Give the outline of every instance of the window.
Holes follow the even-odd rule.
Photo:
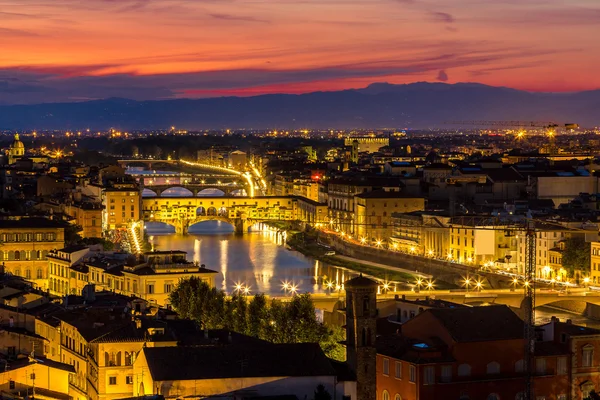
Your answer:
[[[394,400],[402,400],[402,396],[401,398],[400,394],[396,394]]]
[[[430,385],[435,384],[435,367],[431,366],[428,366],[424,368],[424,384],[426,385]]]
[[[515,363],[515,372],[517,373],[521,373],[525,372],[525,362],[524,360],[520,360]]]
[[[410,382],[416,382],[416,367],[413,365],[412,364],[409,368],[409,378]]]
[[[148,284],[147,287],[147,293],[149,294],[153,294],[154,292],[154,285],[152,284]]]
[[[563,375],[567,374],[567,357],[558,357],[557,362],[557,374],[559,375]]]
[[[471,368],[470,365],[466,364],[460,364],[458,368],[458,376],[463,377],[465,377],[470,376],[471,372]]]
[[[126,384],[130,385],[133,384],[133,376],[129,375],[127,376],[126,377]]]
[[[566,394],[560,394],[557,396],[557,400],[567,400],[567,398]]]
[[[117,380],[116,376],[112,376],[110,377],[109,378],[109,385],[115,385],[117,384]]]
[[[36,274],[36,279],[43,279],[43,273],[42,269],[37,269]]]
[[[383,360],[383,374],[385,375],[389,375],[389,359],[385,358]]]
[[[593,346],[589,345],[587,345],[583,347],[582,354],[582,366],[585,367],[591,367],[593,363]]]
[[[545,375],[546,373],[546,358],[537,358],[536,361],[536,373],[540,375]]]
[[[170,293],[172,289],[172,284],[170,283],[166,283],[164,286],[164,293]]]
[[[487,400],[500,400],[500,399],[499,395],[495,393],[492,393],[488,395]]]
[[[382,396],[382,400],[390,400],[389,393],[388,391],[384,390],[383,389]]]
[[[487,364],[486,370],[487,374],[498,374],[500,371],[500,367],[499,363],[495,362],[491,362]]]
[[[395,378],[400,379],[401,379],[402,371],[402,363],[400,362],[395,362]]]
[[[446,365],[441,367],[441,382],[442,382],[446,383],[451,381],[452,373],[452,366],[450,365]]]

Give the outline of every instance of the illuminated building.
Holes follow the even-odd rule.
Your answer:
[[[8,153],[8,164],[11,165],[16,163],[20,158],[24,157],[25,153],[25,148],[24,143],[20,141],[19,134],[15,134],[13,142],[9,148]]]
[[[388,137],[362,136],[355,136],[353,137],[345,137],[344,142],[345,146],[350,147],[357,146],[357,151],[360,153],[364,152],[369,153],[373,153],[378,152],[381,147],[389,146],[390,141]]]
[[[102,225],[104,230],[126,228],[129,224],[140,220],[140,208],[141,194],[136,183],[120,183],[104,189],[102,202],[104,208],[103,212]]]
[[[368,241],[375,242],[386,242],[393,232],[392,215],[395,212],[405,213],[415,211],[424,210],[425,206],[425,198],[407,195],[398,191],[386,191],[380,190],[357,194],[354,198],[354,230],[353,234],[361,238],[367,238]]]
[[[64,247],[64,231],[67,224],[43,218],[24,218],[0,220],[0,261],[3,265],[6,272],[22,277],[31,282],[38,288],[47,289],[48,267],[47,256],[49,252],[55,249]]]

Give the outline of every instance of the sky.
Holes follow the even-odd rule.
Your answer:
[[[361,88],[375,82],[406,83],[421,81],[454,83],[473,82],[533,91],[565,92],[600,89],[600,0],[0,0],[0,104],[23,104],[72,101],[119,97],[141,100],[191,97],[244,96],[272,93],[299,93]]]

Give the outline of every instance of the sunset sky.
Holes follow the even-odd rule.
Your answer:
[[[0,104],[34,103],[120,97],[139,99],[292,93],[364,87],[373,82],[407,83],[419,81],[475,82],[535,91],[574,91],[600,88],[600,0],[0,0]]]

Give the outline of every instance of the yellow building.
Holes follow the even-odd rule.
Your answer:
[[[392,213],[406,213],[414,211],[424,210],[425,206],[425,198],[406,195],[398,191],[373,191],[359,194],[354,197],[354,232],[350,233],[359,240],[371,243],[378,243],[381,245],[388,242],[393,233]]]
[[[591,242],[591,248],[590,271],[590,277],[592,284],[596,284],[600,283],[600,242]]]
[[[0,390],[5,398],[32,398],[35,392],[35,399],[59,399],[76,398],[72,389],[69,384],[71,376],[75,373],[72,365],[65,364],[42,358],[32,358],[25,356],[6,363],[0,370]]]
[[[318,345],[310,343],[290,344],[232,344],[209,345],[192,347],[146,347],[141,351],[134,364],[134,396],[140,396],[156,394],[171,398],[191,399],[208,398],[241,398],[251,392],[253,397],[284,396],[293,394],[301,399],[312,398],[316,387],[320,384],[338,400],[347,396],[356,399],[355,384],[346,392],[344,382],[337,382],[335,370]],[[243,354],[243,363],[240,368],[240,354]]]
[[[14,275],[20,276],[33,283],[38,288],[47,289],[48,268],[47,255],[52,250],[64,247],[64,230],[68,224],[43,218],[16,218],[0,220],[0,262],[4,267],[5,271]]]
[[[186,260],[186,253],[182,251],[157,251],[144,253],[143,257],[137,265],[130,266],[116,260],[98,258],[94,260],[89,260],[79,264],[71,266],[65,276],[59,276],[55,277],[59,289],[66,290],[72,294],[80,294],[85,286],[92,284],[100,290],[106,290],[128,296],[134,296],[145,300],[153,304],[164,306],[169,304],[169,295],[181,279],[196,277],[204,281],[212,287],[217,271],[210,270]],[[62,266],[58,271],[62,273]]]
[[[549,261],[548,268],[544,268],[545,277],[550,279],[554,279],[558,281],[566,281],[568,277],[568,273],[567,272],[562,265],[562,259],[565,248],[565,241],[561,240],[556,247],[552,248],[548,251],[548,257]]]
[[[507,233],[503,226],[493,225],[478,218],[467,218],[459,217],[451,220],[449,249],[447,250],[446,258],[464,264],[476,266],[484,266],[489,268],[496,267],[511,269],[516,266],[516,260],[518,241],[515,236]]]
[[[76,203],[78,202],[66,205],[65,209],[65,213],[73,218],[73,223],[74,223],[82,227],[83,229],[79,234],[84,238],[102,238],[102,208],[101,204],[88,202]]]
[[[141,218],[141,194],[136,184],[130,183],[124,184],[116,184],[112,187],[103,190],[103,209],[102,225],[104,230],[114,229],[127,228],[130,223],[139,221]]]
[[[51,294],[62,296],[70,294],[81,294],[81,290],[77,284],[77,277],[73,275],[78,273],[71,269],[80,259],[89,253],[88,247],[84,246],[72,246],[70,247],[52,251],[47,254],[48,264],[48,288]]]

